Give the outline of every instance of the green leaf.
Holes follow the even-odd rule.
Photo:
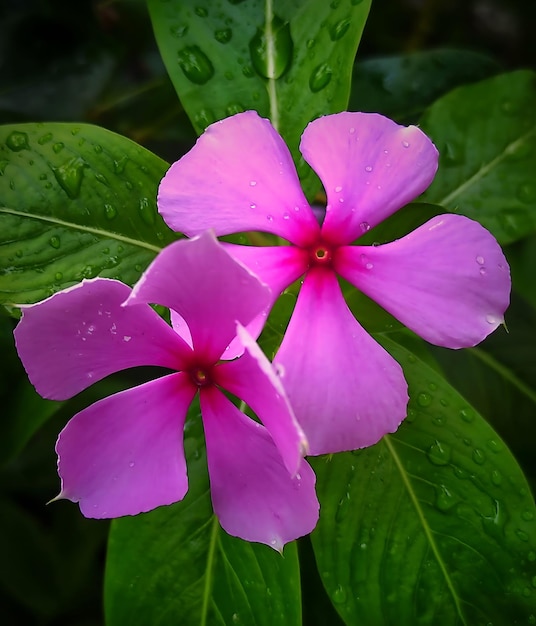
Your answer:
[[[494,431],[468,403],[434,371],[404,348],[383,337],[382,342],[404,368],[411,397],[408,416],[397,432],[370,448],[316,460],[317,483],[322,515],[312,539],[321,576],[334,604],[347,624],[363,624],[407,626],[438,624],[445,626],[473,626],[490,624],[528,624],[536,622],[536,508],[525,479],[512,455]]]
[[[156,210],[156,195],[158,183],[167,169],[166,163],[148,151],[127,139],[101,128],[89,125],[45,124],[19,124],[0,127],[0,304],[13,305],[37,301],[82,280],[100,275],[132,284],[162,247],[177,237],[166,226]]]
[[[491,231],[502,244],[510,243],[536,231],[536,183],[533,175],[536,170],[536,80],[534,71],[523,70],[501,75],[470,86],[460,87],[439,100],[423,116],[419,125],[434,141],[440,151],[440,166],[434,182],[422,197],[423,201],[441,204],[451,211],[464,214],[480,222]]]
[[[266,0],[230,1],[216,6],[205,0],[171,0],[167,2],[148,0],[149,7],[158,45],[172,81],[184,107],[198,133],[214,121],[245,110],[257,110],[263,117],[268,117],[286,140],[298,164],[298,143],[303,129],[312,118],[345,109],[348,101],[353,62],[372,0],[352,0],[344,3],[321,0],[296,0],[292,2]],[[301,168],[302,176],[309,170]]]
[[[498,72],[499,68],[498,64],[488,56],[468,50],[442,49],[434,49],[397,56],[379,57],[356,63],[353,73],[351,94],[348,108],[352,111],[379,112],[401,123],[415,123],[426,107],[455,87],[486,78]]]
[[[301,622],[300,578],[296,544],[287,545],[282,556],[267,546],[243,541],[229,536],[221,528],[212,510],[199,415],[194,423],[185,430],[185,446],[188,460],[189,492],[183,501],[133,518],[124,518],[113,522],[109,543],[105,583],[106,626],[146,626],[151,623],[166,626],[244,625],[251,626],[299,626]]]

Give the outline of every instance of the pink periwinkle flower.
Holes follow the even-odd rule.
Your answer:
[[[223,528],[230,534],[269,545],[280,551],[285,543],[311,531],[319,518],[314,473],[303,457],[307,450],[306,438],[292,413],[280,381],[266,357],[244,327],[269,304],[269,290],[246,267],[232,258],[210,232],[193,239],[178,241],[162,251],[132,289],[119,281],[101,278],[86,280],[39,303],[23,308],[23,317],[15,331],[17,349],[31,381],[42,396],[57,400],[67,399],[110,374],[133,366],[152,365],[173,369],[170,374],[100,400],[74,416],[59,435],[57,446],[61,491],[59,497],[77,502],[86,517],[105,518],[132,515],[183,499],[188,489],[183,433],[188,407],[199,392],[205,437],[213,506]],[[221,391],[225,389],[248,404],[265,425],[248,418]],[[241,357],[225,361],[226,348],[238,332],[243,351]],[[160,304],[171,310],[171,327],[148,304]]]
[[[301,189],[289,150],[269,122],[249,110],[209,126],[189,153],[172,165],[160,185],[158,201],[160,212],[170,227],[191,237],[210,227],[220,236],[250,230],[270,232],[291,244],[277,247],[228,246],[234,256],[253,270],[272,290],[273,299],[300,277],[304,279],[292,317],[274,361],[284,376],[283,381],[295,413],[306,434],[313,455],[363,447],[376,443],[383,435],[396,429],[407,413],[407,387],[401,367],[359,324],[345,302],[338,281],[340,275],[424,339],[439,346],[458,348],[476,345],[500,324],[509,302],[510,281],[508,264],[495,238],[478,223],[460,215],[438,215],[399,240],[379,246],[359,246],[359,237],[422,193],[435,177],[439,154],[429,138],[415,126],[403,127],[378,114],[342,113],[318,118],[309,124],[301,137],[300,152],[321,179],[327,196],[325,216],[319,224]]]

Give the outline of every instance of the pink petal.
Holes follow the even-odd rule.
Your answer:
[[[299,294],[296,306],[281,346],[274,360],[296,416],[307,437],[311,454],[316,455],[360,448],[374,444],[386,433],[394,432],[406,415],[406,408],[408,400],[407,387],[401,367],[358,323],[346,305],[335,274],[329,269],[317,268],[309,271]]]
[[[378,247],[343,247],[338,250],[335,257],[335,268],[341,275],[374,300],[412,330],[431,343],[450,348],[473,347],[504,322],[503,315],[508,305],[511,284],[508,264],[494,237],[478,223],[460,215],[439,215],[399,240]]]
[[[319,506],[315,492],[315,476],[310,466],[303,459],[297,476],[291,477],[284,465],[277,449],[264,427],[245,416],[214,386],[201,389],[201,406],[207,446],[207,457],[213,506],[223,528],[230,534],[249,541],[262,542],[281,552],[284,544],[312,531],[317,523]]]
[[[192,338],[195,351],[211,362],[216,362],[236,334],[236,320],[245,325],[268,306],[270,295],[269,289],[264,285],[245,267],[233,259],[211,233],[207,232],[193,239],[177,241],[166,248],[157,256],[135,286],[126,304],[142,302],[159,304],[174,310],[187,324]]]
[[[267,119],[260,118],[255,111],[246,111],[210,125],[191,150],[170,168],[161,183],[158,194],[159,210],[167,224],[173,229],[192,237],[210,228],[220,235],[253,230],[273,233],[297,244],[316,238],[319,228],[300,186],[298,177],[288,148]]]
[[[300,149],[305,159],[320,177],[327,195],[327,210],[322,229],[323,238],[331,242],[341,244],[349,243],[415,198],[429,186],[437,170],[438,154],[430,139],[415,126],[404,127],[378,114],[344,112],[319,118],[310,123],[303,133]]]
[[[58,455],[58,470],[62,480],[61,494],[57,498],[65,498],[80,503],[80,509],[87,518],[109,518],[132,515],[181,500],[187,491],[187,477],[183,446],[183,429],[187,410],[197,390],[186,374],[179,373],[167,376],[103,399],[74,416],[60,434],[56,448]]]
[[[18,352],[32,383],[44,398],[63,400],[71,397],[107,375],[131,367],[143,365],[156,365],[179,370],[184,361],[190,358],[191,350],[149,306],[130,307],[124,308],[122,304],[132,291],[129,287],[117,281],[103,278],[88,280],[60,292],[41,302],[23,308],[23,316],[14,333]]]
[[[276,445],[289,473],[294,476],[299,470],[303,456],[307,453],[307,442],[304,434],[297,422],[287,399],[284,389],[271,364],[246,329],[238,325],[238,336],[246,350],[241,358],[219,365],[214,374],[216,383],[242,400],[253,410],[269,432]]]

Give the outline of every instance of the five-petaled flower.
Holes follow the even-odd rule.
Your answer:
[[[100,278],[85,281],[23,310],[23,317],[15,331],[17,349],[32,383],[43,397],[59,400],[69,398],[111,373],[138,365],[157,365],[175,372],[96,402],[73,417],[60,434],[57,444],[58,469],[62,482],[60,497],[79,502],[84,516],[100,518],[132,515],[183,499],[188,487],[182,435],[188,407],[199,391],[214,511],[226,531],[247,540],[262,542],[280,550],[285,543],[312,531],[318,519],[314,472],[303,458],[308,442],[293,415],[280,382],[268,360],[244,327],[269,304],[269,289],[243,265],[232,258],[210,232],[196,238],[179,241],[161,251],[133,289],[116,280]],[[265,425],[250,419],[222,392],[222,388],[246,402]],[[151,302],[170,308],[172,327],[167,324],[150,306]],[[242,354],[232,360],[221,360],[236,353],[236,345],[225,351],[238,332]]]
[[[456,214],[439,215],[395,242],[374,246],[352,245],[358,238],[423,192],[430,184],[437,170],[438,153],[431,141],[415,126],[403,127],[378,114],[343,113],[322,117],[310,123],[302,135],[300,152],[320,178],[328,199],[324,219],[319,224],[301,189],[289,150],[271,124],[250,110],[211,125],[189,152],[171,167],[159,187],[159,210],[170,227],[191,237],[211,227],[219,236],[251,230],[271,232],[292,245],[274,247],[232,246],[232,254],[248,266],[272,289],[272,303],[284,289],[305,275],[292,318],[274,361],[284,374],[283,381],[295,413],[308,438],[311,455],[370,446],[388,432],[394,431],[406,415],[407,387],[401,368],[364,330],[347,307],[338,282],[340,275],[426,340],[440,346],[456,348],[476,345],[500,324],[509,301],[510,284],[509,267],[494,237],[476,222]]]

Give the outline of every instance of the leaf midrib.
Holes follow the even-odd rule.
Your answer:
[[[457,197],[469,188],[478,182],[491,171],[501,163],[520,146],[533,135],[536,134],[536,124],[532,129],[514,141],[508,144],[501,153],[500,153],[493,159],[487,163],[483,164],[474,174],[443,198],[437,201],[438,204],[445,206],[453,201]]]
[[[58,218],[12,209],[2,206],[0,209],[0,214],[6,214],[24,218],[31,219],[60,226],[81,232],[89,233],[103,238],[116,240],[128,245],[148,250],[155,253],[159,253],[163,248],[140,240],[134,239],[118,233],[62,220]]]
[[[453,600],[460,619],[463,626],[468,626],[461,609],[459,597],[445,565],[433,536],[431,528],[428,524],[425,516],[416,494],[412,487],[411,482],[399,456],[398,455],[389,435],[384,435],[383,440],[400,474],[402,481],[411,500],[423,529],[428,542],[442,573]]]

